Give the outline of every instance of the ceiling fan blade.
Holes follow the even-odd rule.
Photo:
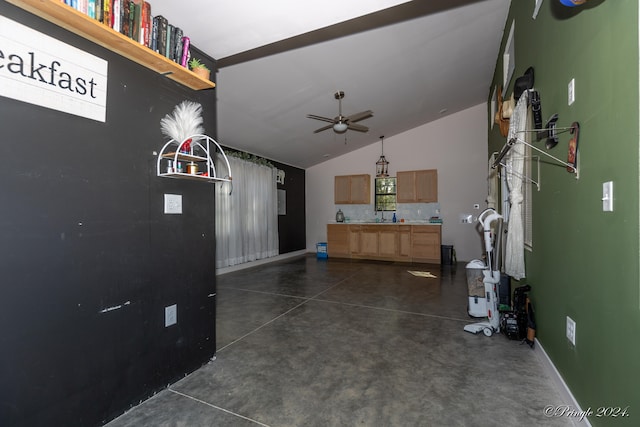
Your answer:
[[[358,124],[349,122],[348,125],[348,129],[351,130],[362,132],[368,132],[369,128],[365,126]]]
[[[308,114],[307,117],[313,119],[319,120],[327,122],[334,123],[334,119],[316,115]]]
[[[367,111],[362,111],[362,112],[351,115],[346,118],[349,122],[356,122],[370,117],[373,116],[373,112],[370,110],[365,110]]]
[[[313,133],[317,133],[321,132],[325,130],[331,129],[334,126],[332,125],[327,125],[329,126],[325,126],[314,131]]]

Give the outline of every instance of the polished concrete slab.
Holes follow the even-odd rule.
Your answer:
[[[553,426],[574,425],[566,418],[546,418],[544,408],[548,405],[566,405],[532,349],[502,335],[487,336],[465,333],[462,326],[473,321],[466,313],[467,287],[464,265],[441,268],[437,265],[337,260],[319,260],[310,255],[303,257],[226,274],[218,277],[217,352],[216,359],[107,425],[111,427],[138,426],[445,426]],[[408,270],[430,271],[438,278],[415,277]]]

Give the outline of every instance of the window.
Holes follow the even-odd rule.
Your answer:
[[[390,178],[375,178],[375,211],[396,211],[396,180],[395,176]]]

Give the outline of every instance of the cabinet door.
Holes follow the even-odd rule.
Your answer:
[[[418,262],[441,263],[441,243],[440,226],[412,226],[411,241],[411,254],[412,260]]]
[[[360,236],[361,230],[361,226],[357,226],[349,225],[350,245],[350,254],[357,255],[361,253]]]
[[[409,226],[401,226],[398,235],[398,256],[401,258],[409,258],[411,255],[411,235]]]
[[[411,203],[415,202],[415,189],[414,180],[415,174],[411,171],[404,171],[402,172],[397,172],[396,177],[396,190],[397,192],[396,197],[398,203]]]
[[[336,224],[327,224],[327,251],[329,257],[350,257],[350,238],[348,225]]]
[[[415,171],[415,196],[416,202],[429,203],[438,201],[437,184],[437,170],[433,169],[431,170],[427,170]]]
[[[384,226],[379,226],[380,231],[379,232],[378,243],[379,255],[382,257],[388,257],[393,258],[397,256],[398,250],[398,226],[386,226],[382,225]]]
[[[335,176],[334,191],[334,200],[335,204],[347,204],[351,203],[351,181],[350,176]]]
[[[371,189],[371,179],[369,174],[365,174],[363,175],[354,175],[349,178],[351,179],[350,186],[350,203],[357,204],[369,204],[371,199],[370,195]]]
[[[438,201],[437,188],[437,169],[430,169],[432,170],[406,171],[397,172],[397,201],[400,203],[429,203]]]
[[[360,237],[360,253],[363,255],[373,256],[377,256],[379,252],[378,249],[378,231],[377,226],[365,226],[361,228]]]

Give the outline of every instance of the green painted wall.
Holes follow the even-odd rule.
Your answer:
[[[540,91],[544,121],[553,113],[559,113],[558,126],[567,126],[577,120],[581,127],[579,144],[580,176],[578,180],[563,167],[542,163],[541,168],[541,190],[533,193],[533,251],[526,253],[527,282],[532,286],[531,296],[536,312],[538,338],[583,409],[612,406],[629,407],[630,417],[618,418],[589,416],[593,426],[617,425],[640,425],[640,385],[639,204],[639,139],[638,0],[592,0],[582,8],[566,8],[557,0],[545,0],[536,19],[532,18],[535,0],[514,0],[511,6],[491,88],[502,81],[502,53],[511,23],[515,18],[515,46],[516,70],[506,93],[510,94],[516,77],[522,75],[528,66],[535,67],[535,87]],[[614,212],[602,212],[601,192],[604,181],[614,181]],[[566,315],[577,321],[576,347],[571,346],[565,336]],[[499,150],[505,142],[495,126],[489,133],[489,153]],[[566,160],[569,133],[560,135],[560,143],[551,153]],[[567,86],[572,77],[576,83],[576,102],[571,106],[567,106]],[[535,144],[543,149],[544,140]]]

